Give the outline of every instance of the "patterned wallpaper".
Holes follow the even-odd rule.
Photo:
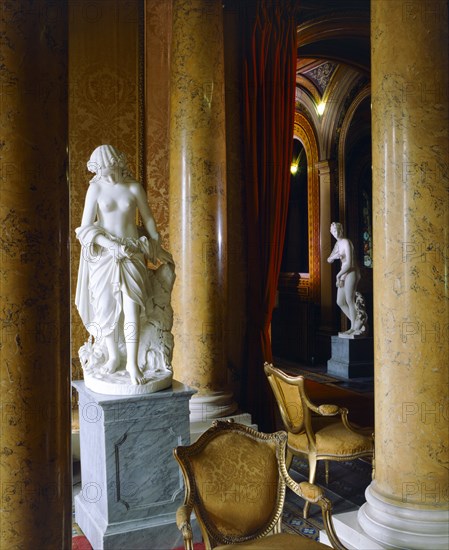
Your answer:
[[[157,225],[165,246],[169,248],[168,230],[169,210],[169,129],[170,79],[170,48],[172,29],[172,0],[147,0],[145,4],[145,151],[145,161],[146,181],[148,197]]]

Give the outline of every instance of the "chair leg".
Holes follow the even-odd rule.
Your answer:
[[[309,463],[309,483],[313,483],[315,482],[316,472],[317,461],[315,456],[308,455]],[[307,501],[304,506],[303,511],[303,518],[306,519],[308,518],[308,514],[310,506],[310,502]]]
[[[289,470],[292,463],[293,458],[293,454],[287,447],[286,456],[286,460],[285,460],[287,472]]]

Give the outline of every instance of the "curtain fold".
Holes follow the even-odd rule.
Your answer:
[[[263,362],[272,360],[270,326],[274,307],[286,228],[289,195],[294,123],[297,49],[296,44],[295,1],[256,0],[246,3],[243,40],[244,44],[244,127],[245,163],[248,237],[248,373],[245,391],[246,405],[261,429],[274,430],[274,417],[273,398],[263,370]]]

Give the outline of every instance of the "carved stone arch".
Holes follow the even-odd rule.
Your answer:
[[[342,125],[338,145],[338,166],[339,176],[338,174],[339,188],[338,196],[339,204],[339,220],[346,225],[347,220],[346,201],[346,171],[345,154],[346,140],[348,135],[348,131],[355,112],[363,101],[372,94],[370,85],[366,85],[356,96],[350,106],[347,112]]]
[[[308,292],[309,300],[318,305],[320,301],[320,232],[319,209],[319,184],[318,171],[316,167],[318,160],[318,148],[316,136],[312,126],[306,117],[301,112],[296,112],[294,124],[294,137],[298,138],[302,144],[306,154],[308,175],[307,173],[308,187],[308,239],[309,259]]]
[[[301,196],[301,202],[293,206],[291,194],[289,215],[294,211],[302,217],[303,224],[300,237],[293,228],[286,238],[291,235],[297,239],[296,246],[300,246],[307,234],[307,253],[308,265],[307,272],[289,271],[286,264],[279,277],[277,305],[273,313],[272,327],[272,344],[274,356],[305,363],[313,363],[315,355],[315,339],[317,312],[321,301],[320,282],[320,238],[319,205],[318,150],[317,140],[311,121],[301,112],[296,112],[294,123],[294,138],[301,143],[304,155],[307,160],[307,170],[302,181],[308,187],[302,188],[305,192]],[[307,211],[307,225],[304,219]]]

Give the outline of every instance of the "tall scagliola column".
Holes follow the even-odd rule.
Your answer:
[[[173,363],[175,378],[197,389],[198,393],[191,399],[191,420],[205,420],[231,414],[237,407],[228,388],[228,377],[224,353],[227,268],[226,175],[223,33],[222,0],[173,0],[173,35],[171,69],[170,172],[170,217],[169,230],[170,246],[176,265],[176,279],[173,296],[175,346]]]
[[[69,283],[68,235],[67,130],[67,18],[65,2],[15,0],[1,3],[0,30],[2,38],[0,72],[1,195],[0,206],[0,339],[0,397],[1,405],[0,450],[1,460],[0,475],[1,499],[0,522],[0,548],[70,548],[72,531],[71,473]]]
[[[334,332],[333,319],[333,303],[332,290],[333,286],[331,265],[326,261],[333,248],[330,230],[330,226],[332,222],[331,215],[332,186],[333,182],[334,170],[333,162],[328,160],[324,160],[317,163],[320,185],[320,240],[322,253],[321,256],[321,287],[320,291],[321,303],[321,313],[320,332],[331,334]]]
[[[448,106],[448,14],[446,0],[421,1],[373,0],[371,4],[373,158],[374,266],[375,408],[375,478],[366,491],[367,501],[359,511],[359,521],[366,533],[386,547],[413,549],[448,549],[448,417],[449,297],[448,280],[449,258],[449,194],[448,169],[449,163]]]

